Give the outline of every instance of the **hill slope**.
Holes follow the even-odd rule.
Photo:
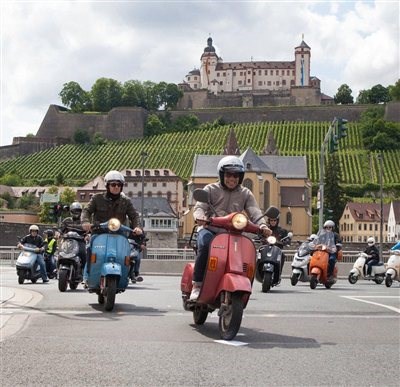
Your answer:
[[[1,162],[0,168],[7,173],[15,171],[26,181],[45,181],[54,180],[60,173],[69,185],[79,185],[107,172],[112,169],[141,169],[141,152],[145,151],[148,155],[145,164],[146,168],[169,168],[185,180],[189,179],[192,168],[192,161],[195,154],[221,154],[226,143],[230,128],[234,129],[241,152],[250,146],[256,153],[261,154],[266,145],[266,141],[269,131],[273,133],[280,155],[307,155],[309,177],[314,184],[319,181],[319,159],[321,144],[329,127],[330,122],[259,122],[226,125],[220,128],[176,133],[169,133],[135,140],[112,142],[100,146],[68,144],[33,154]],[[364,149],[357,123],[349,124],[348,136],[341,140],[338,155],[340,159],[344,184],[355,185],[370,183],[379,184],[379,165],[376,153],[371,153]],[[385,184],[400,182],[400,151],[384,152],[383,180]]]

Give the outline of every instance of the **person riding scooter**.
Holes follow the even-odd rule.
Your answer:
[[[328,272],[327,274],[328,278],[332,277],[337,259],[339,250],[341,249],[341,242],[342,244],[340,237],[338,233],[334,232],[335,224],[332,220],[328,220],[324,223],[323,227],[326,232],[332,232],[334,235],[334,242],[336,246],[336,251],[334,252],[330,252],[329,255]]]
[[[269,228],[272,232],[272,234],[277,240],[275,244],[278,247],[283,250],[284,245],[290,245],[291,239],[287,238],[288,234],[288,231],[279,226],[280,210],[276,207],[270,206],[266,212],[267,220],[267,224]],[[281,267],[280,269],[282,274],[285,258],[284,253],[282,251]],[[281,242],[283,238],[285,242]]]
[[[45,237],[44,242],[45,246],[44,257],[46,264],[46,268],[48,275],[50,279],[55,278],[57,275],[56,270],[55,257],[54,256],[57,249],[57,242],[55,238],[54,237],[54,231],[50,229],[49,229],[44,232]]]
[[[217,167],[217,171],[219,178],[219,182],[206,185],[203,189],[210,193],[210,203],[197,202],[194,208],[194,218],[198,225],[197,246],[197,253],[194,270],[193,279],[193,288],[190,296],[190,300],[197,300],[200,292],[207,263],[210,244],[215,234],[221,232],[221,229],[207,226],[207,220],[211,215],[223,216],[233,212],[241,211],[245,211],[250,220],[262,226],[264,236],[269,236],[271,231],[263,219],[261,211],[252,192],[247,188],[241,185],[244,178],[245,170],[243,162],[237,156],[226,156],[221,159]],[[212,211],[211,206],[215,209],[216,214]]]
[[[39,264],[41,276],[44,284],[45,283],[49,282],[46,271],[46,267],[45,262],[43,258],[44,243],[43,239],[39,234],[39,229],[37,225],[31,225],[29,228],[29,234],[22,238],[18,244],[17,247],[21,249],[24,244],[30,244],[35,246],[41,250],[37,255],[37,263]]]
[[[368,257],[365,263],[366,268],[367,266],[367,270],[366,274],[367,276],[371,275],[372,270],[372,266],[377,265],[378,265],[379,261],[379,251],[377,247],[375,245],[375,240],[372,236],[367,239],[367,243],[368,247],[364,250],[364,253],[368,255]],[[365,266],[364,268],[364,273],[365,271]]]

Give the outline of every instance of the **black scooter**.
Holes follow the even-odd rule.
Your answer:
[[[272,287],[277,286],[281,280],[281,261],[283,257],[282,249],[276,245],[277,241],[276,237],[270,235],[258,249],[258,254],[255,277],[257,281],[262,283],[262,292],[266,293],[270,291]],[[289,244],[293,235],[290,231],[287,236],[281,239],[280,243],[285,243]]]

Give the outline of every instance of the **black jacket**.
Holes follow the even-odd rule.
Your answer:
[[[139,226],[139,216],[132,203],[128,197],[121,195],[116,199],[111,198],[106,194],[101,193],[93,196],[87,206],[83,209],[81,217],[82,223],[93,223],[97,222],[102,223],[107,221],[111,218],[116,218],[120,220],[121,224],[125,224],[127,216],[129,220],[129,226],[133,229]]]
[[[40,248],[44,246],[44,242],[43,238],[39,235],[38,235],[34,237],[30,234],[28,234],[20,240],[20,243],[23,244],[23,245],[28,243],[29,244],[35,245],[35,246]]]
[[[371,255],[371,258],[367,258],[366,262],[368,262],[372,260],[378,260],[379,262],[379,252],[378,248],[374,245],[372,246],[368,246],[364,251],[365,254]]]

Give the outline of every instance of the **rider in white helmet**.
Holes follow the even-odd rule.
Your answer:
[[[102,223],[107,221],[111,218],[117,218],[124,225],[128,217],[129,227],[133,229],[135,235],[141,235],[143,232],[139,225],[139,214],[133,206],[131,199],[122,193],[125,182],[124,176],[118,171],[112,170],[107,173],[104,178],[106,189],[106,193],[99,193],[93,196],[87,206],[83,209],[81,217],[82,223],[82,228],[86,231],[90,231],[92,223]],[[84,271],[84,283],[87,278],[87,264]],[[91,256],[89,251],[87,256]]]
[[[340,246],[342,242],[341,241],[339,234],[334,231],[335,225],[335,224],[332,220],[328,220],[324,223],[323,227],[326,232],[333,232],[334,234],[334,242],[337,248],[336,252],[332,252],[329,254],[328,271],[328,277],[332,277],[333,273],[337,259],[337,254],[341,247]]]
[[[378,265],[379,261],[379,251],[375,244],[375,240],[372,236],[367,239],[367,246],[365,250],[364,251],[368,256],[364,268],[367,267],[367,271],[366,274],[367,276],[371,274],[372,270],[372,266],[377,265]]]
[[[37,263],[39,264],[41,276],[44,284],[49,281],[46,270],[46,266],[43,255],[45,245],[42,237],[39,233],[39,227],[36,225],[31,225],[29,228],[29,234],[22,238],[17,245],[18,248],[22,249],[23,245],[30,244],[35,245],[39,249],[39,253],[37,253]]]
[[[197,202],[194,208],[194,218],[198,225],[197,246],[197,253],[193,277],[193,288],[190,299],[195,300],[198,298],[204,275],[208,257],[209,247],[212,238],[219,229],[207,226],[205,221],[211,216],[215,215],[211,209],[211,205],[216,210],[218,216],[223,216],[235,211],[245,211],[251,220],[254,222],[259,219],[256,223],[262,226],[264,236],[270,236],[271,231],[267,226],[253,194],[249,189],[241,185],[245,172],[244,164],[237,156],[226,156],[221,159],[217,167],[217,171],[219,178],[219,182],[206,185],[203,189],[209,192],[210,196],[210,204]]]

